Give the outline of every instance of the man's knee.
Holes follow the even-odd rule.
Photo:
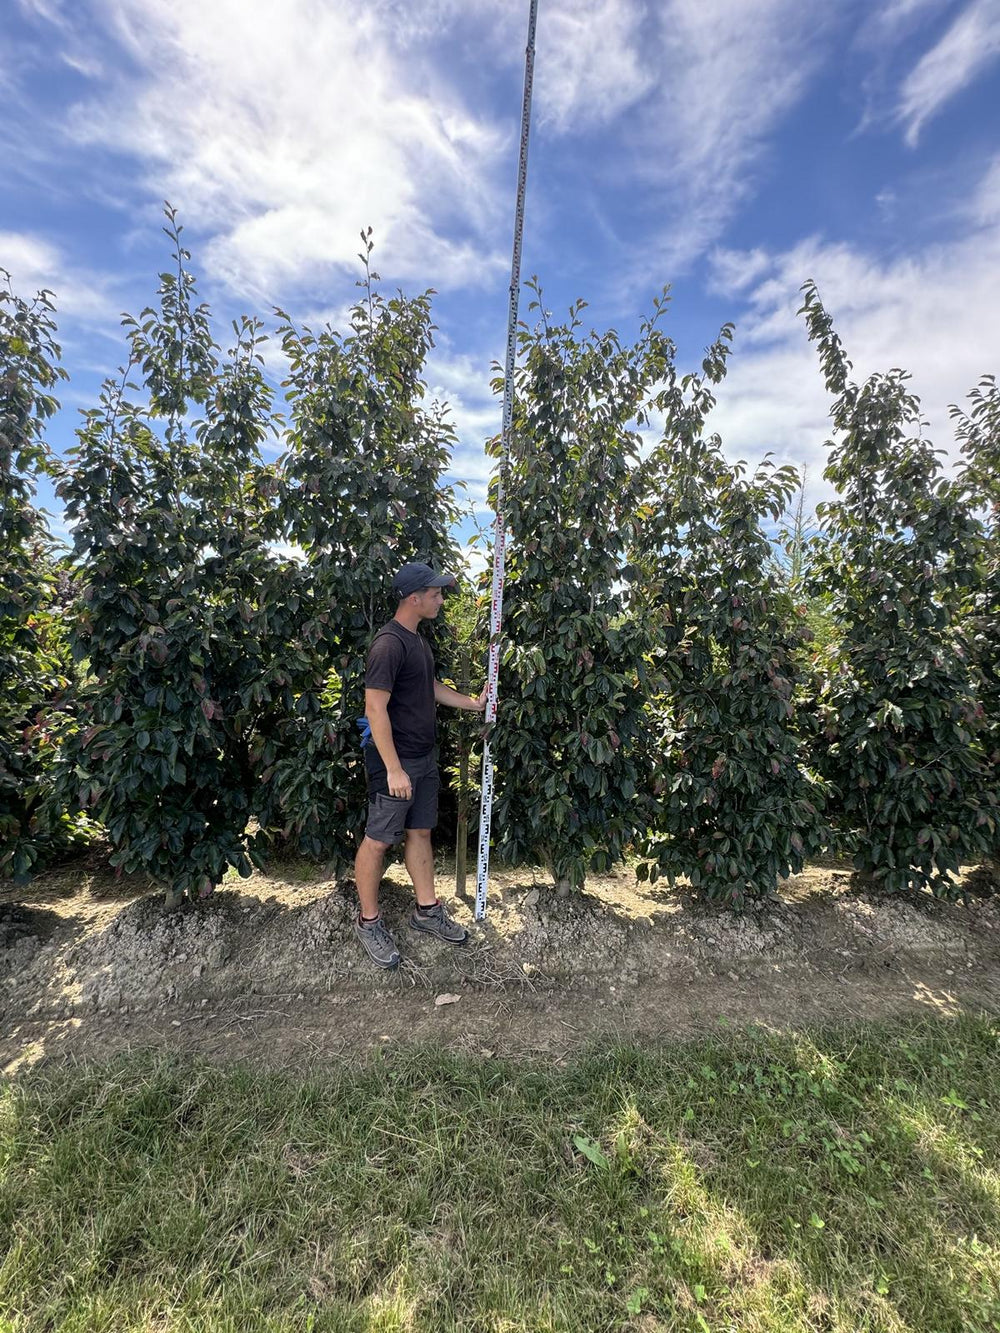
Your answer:
[[[431,829],[406,829],[405,834],[407,841],[430,841],[432,833]]]
[[[376,854],[383,857],[391,848],[393,843],[377,840],[366,834],[363,839],[358,852],[363,852],[367,850],[370,854]]]

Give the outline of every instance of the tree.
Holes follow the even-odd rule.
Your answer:
[[[45,424],[59,406],[51,391],[65,375],[59,360],[52,294],[43,290],[30,303],[14,294],[8,272],[0,270],[0,635],[0,874],[22,884],[47,858],[74,838],[74,827],[60,808],[47,820],[40,818],[51,800],[56,724],[71,667],[60,615],[61,580],[43,513],[33,505],[36,478],[53,474],[56,466],[44,439]]]
[[[705,436],[705,422],[714,402],[712,387],[724,378],[732,331],[726,325],[704,359],[701,375],[677,376],[672,365],[656,405],[664,416],[663,440],[648,460],[647,547],[642,585],[652,634],[649,719],[650,761],[657,807],[642,848],[641,878],[686,878],[699,893],[733,906],[775,890],[778,877],[801,870],[805,857],[824,845],[823,785],[809,764],[792,722],[803,626],[789,606],[784,576],[776,567],[765,523],[779,520],[800,479],[793,467],[774,469],[767,459],[749,476],[745,464],[726,462],[718,436]]]
[[[858,866],[891,891],[930,889],[938,897],[955,893],[954,872],[988,851],[996,816],[995,780],[984,747],[984,730],[971,646],[959,616],[964,592],[973,582],[980,532],[959,483],[942,477],[938,453],[922,435],[918,401],[908,388],[908,376],[899,370],[873,375],[860,385],[850,379],[851,366],[813,283],[805,284],[804,313],[811,340],[817,344],[827,388],[836,396],[830,413],[836,433],[824,475],[837,489],[837,499],[817,508],[825,539],[815,547],[810,576],[811,591],[828,593],[837,642],[828,657],[817,711],[825,744],[819,766],[837,791],[837,825]]]
[[[1000,784],[1000,610],[1000,390],[993,376],[986,376],[969,395],[972,405],[968,413],[955,406],[951,410],[964,463],[959,475],[971,508],[982,514],[978,557],[973,566],[974,581],[970,589],[965,623],[974,662],[980,674],[979,692],[983,711],[983,742],[986,765],[992,774],[994,792]],[[987,821],[993,819],[992,852],[994,861],[1000,861],[1000,819],[987,813]]]
[[[258,448],[268,432],[271,394],[262,375],[259,323],[246,318],[234,326],[236,340],[227,362],[221,364],[205,304],[196,304],[196,287],[174,212],[168,206],[166,227],[176,267],[160,275],[159,306],[127,320],[130,359],[121,381],[105,383],[99,408],[87,412],[59,490],[73,525],[74,561],[85,582],[71,640],[85,677],[76,692],[74,724],[66,729],[59,778],[63,799],[98,815],[112,843],[111,863],[126,871],[145,871],[165,890],[168,904],[210,892],[231,865],[245,876],[251,871],[245,836],[256,780],[251,754],[255,722],[273,701],[276,647],[294,639],[299,627],[292,587],[297,567],[272,555],[274,476],[261,460]]]
[[[572,307],[568,324],[551,326],[545,313],[535,329],[520,328],[510,462],[505,481],[505,514],[509,543],[504,608],[502,686],[493,744],[497,782],[494,824],[498,853],[504,860],[545,862],[561,886],[580,886],[588,870],[603,871],[619,860],[647,821],[645,774],[641,771],[646,633],[633,608],[634,552],[641,530],[642,474],[638,466],[647,402],[673,350],[658,324],[665,303],[659,300],[634,345],[623,344],[615,330],[581,335],[582,300]],[[541,291],[533,281],[531,309],[541,310]],[[495,504],[498,473],[491,484]],[[499,458],[499,440],[489,448]]]

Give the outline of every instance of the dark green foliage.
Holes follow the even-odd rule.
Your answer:
[[[50,392],[65,374],[60,366],[51,295],[42,291],[30,304],[13,293],[8,272],[0,270],[0,589],[0,875],[21,883],[50,855],[72,839],[73,827],[60,810],[46,822],[38,817],[50,799],[56,711],[68,683],[69,657],[61,622],[61,596],[66,588],[51,553],[52,547],[42,513],[32,504],[35,477],[53,472],[54,464],[44,440],[44,423],[59,406]]]
[[[588,869],[608,869],[646,825],[648,804],[639,758],[643,728],[645,629],[633,616],[634,549],[640,540],[643,477],[637,465],[646,404],[674,349],[658,326],[661,301],[634,346],[623,345],[615,333],[579,335],[582,301],[573,308],[569,324],[521,329],[510,467],[506,482],[506,514],[510,545],[504,607],[504,644],[498,720],[493,741],[498,783],[494,822],[497,850],[506,860],[547,862],[557,879],[579,884]]]
[[[993,377],[986,377],[970,395],[972,406],[968,414],[957,408],[951,409],[964,462],[961,474],[970,504],[983,515],[978,556],[974,566],[965,626],[971,643],[973,660],[980,673],[979,691],[983,710],[983,743],[987,767],[991,771],[993,790],[1000,788],[1000,391]],[[1000,861],[1000,819],[995,818],[992,847],[993,858]]]
[[[647,622],[653,632],[649,721],[650,765],[658,806],[643,846],[642,878],[685,876],[700,894],[736,906],[776,889],[777,879],[799,869],[824,841],[822,785],[808,768],[806,754],[793,728],[796,657],[803,635],[797,617],[790,624],[788,600],[763,524],[780,518],[799,480],[794,468],[773,469],[766,460],[750,477],[743,463],[727,464],[717,437],[704,437],[704,422],[714,402],[710,386],[723,378],[732,330],[727,326],[704,360],[703,375],[677,379],[672,369],[656,404],[665,416],[664,439],[645,465],[650,497],[646,527],[650,551],[643,581]]]
[[[129,320],[130,363],[122,383],[105,385],[100,408],[87,413],[59,491],[73,524],[74,558],[85,584],[74,627],[72,648],[87,670],[76,701],[77,722],[65,734],[59,782],[65,799],[99,815],[113,844],[112,863],[127,871],[145,870],[176,901],[181,894],[208,893],[231,866],[250,874],[244,835],[256,782],[250,753],[256,721],[282,697],[274,662],[276,646],[294,640],[300,625],[293,591],[297,566],[271,555],[273,474],[260,461],[259,446],[269,429],[270,393],[262,376],[257,321],[242,320],[228,362],[220,363],[205,305],[194,305],[195,285],[172,211],[166,229],[174,248],[176,271],[160,274],[159,307]]]
[[[297,330],[286,315],[280,333],[290,372],[284,386],[292,415],[287,451],[280,462],[282,530],[303,552],[301,586],[310,606],[309,633],[298,655],[279,664],[291,705],[264,718],[253,754],[261,776],[253,805],[266,843],[278,836],[293,841],[298,850],[342,863],[354,855],[356,833],[364,815],[364,782],[355,719],[364,711],[363,666],[372,635],[397,609],[391,595],[392,574],[406,561],[426,561],[436,568],[454,570],[459,555],[449,532],[458,515],[453,492],[441,483],[455,435],[442,406],[424,407],[423,366],[432,341],[431,294],[386,299],[373,287],[370,233],[363,233],[364,295],[351,311],[351,332],[345,337],[332,328]],[[443,666],[448,660],[446,631],[431,635]]]
[[[828,595],[838,642],[826,659],[818,711],[823,740],[816,761],[837,792],[838,830],[855,855],[855,864],[891,890],[929,889],[938,895],[949,895],[958,865],[977,861],[994,842],[997,810],[996,773],[986,756],[983,717],[969,637],[960,621],[964,591],[975,583],[981,531],[960,485],[943,477],[937,453],[919,433],[919,405],[900,370],[874,375],[860,386],[850,379],[851,367],[813,284],[806,284],[804,310],[811,339],[817,343],[828,389],[837,397],[830,412],[838,438],[832,446],[825,476],[837,489],[837,499],[818,509],[825,538],[815,547],[810,574],[811,590]]]

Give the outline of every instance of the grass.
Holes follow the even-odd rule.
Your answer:
[[[302,1076],[149,1056],[122,1057],[102,1066],[49,1065],[5,1085],[0,1109],[0,1329],[10,1331],[301,1331],[480,1330],[587,1330],[894,1333],[989,1333],[1000,1328],[1000,1028],[994,1018],[968,1018],[790,1036],[725,1029],[713,1041],[594,1053],[563,1068],[454,1057],[424,1048]]]

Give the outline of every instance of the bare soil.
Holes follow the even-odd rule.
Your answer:
[[[926,898],[884,898],[836,862],[815,866],[784,882],[778,897],[737,915],[660,886],[639,885],[628,871],[588,881],[585,893],[561,898],[540,869],[494,872],[486,921],[474,924],[469,902],[453,902],[453,915],[470,925],[471,941],[458,949],[415,934],[405,926],[413,898],[402,866],[391,867],[383,887],[383,911],[405,955],[399,971],[388,974],[372,967],[353,936],[354,885],[325,878],[321,867],[292,861],[243,882],[235,877],[206,901],[167,913],[143,880],[117,880],[97,853],[40,877],[25,891],[0,893],[0,1069],[9,1074],[48,1057],[106,1056],[118,1050],[152,1047],[305,1068],[338,1056],[357,1057],[380,1047],[430,1040],[467,1053],[557,1059],[602,1040],[656,1039],[692,1035],[725,1024],[757,1024],[785,1028],[914,1012],[1000,1011],[1000,900],[986,871],[968,872],[969,903],[945,904]],[[439,865],[438,890],[447,899],[452,867]]]

